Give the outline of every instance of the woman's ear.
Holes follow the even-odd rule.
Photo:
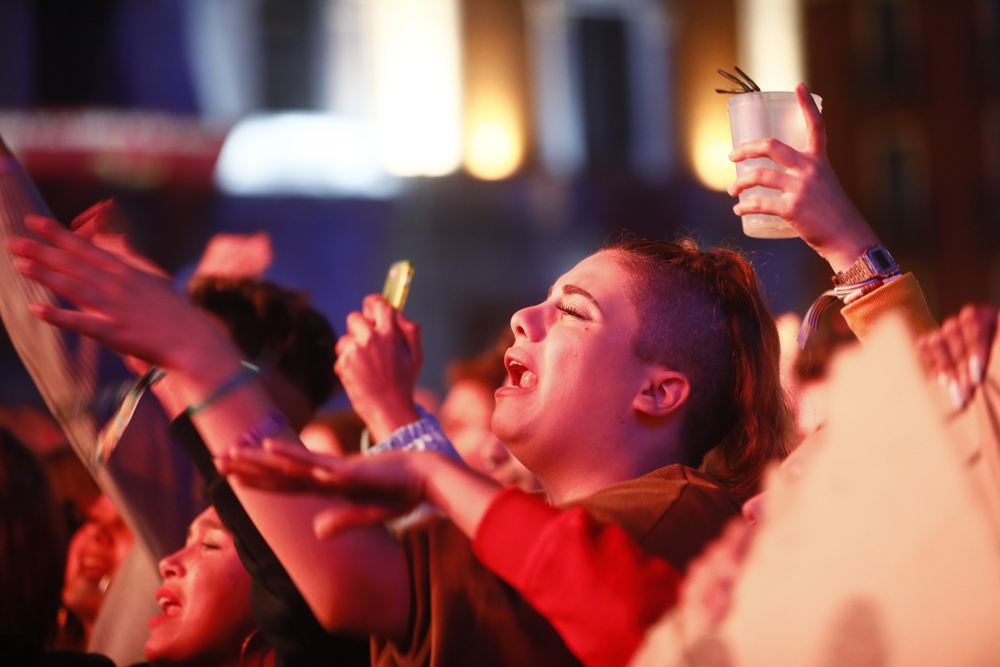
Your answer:
[[[680,409],[686,402],[690,394],[690,383],[687,377],[682,373],[662,368],[658,368],[653,370],[641,390],[635,397],[632,405],[635,410],[657,419],[671,415]]]

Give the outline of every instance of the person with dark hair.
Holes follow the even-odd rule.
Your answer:
[[[20,635],[42,646],[51,646],[56,637],[58,611],[60,606],[66,543],[62,518],[43,468],[30,452],[5,429],[0,429],[0,635]]]
[[[163,582],[155,595],[163,612],[149,621],[150,635],[144,647],[145,657],[159,667],[239,667],[245,664],[274,665],[274,652],[261,635],[251,609],[251,579],[237,554],[232,533],[224,527],[215,509],[210,507],[197,517],[190,527],[185,546],[158,562]]]
[[[272,392],[277,395],[290,392],[302,395],[305,404],[299,408],[285,407],[285,414],[299,431],[313,414],[332,394],[340,389],[340,383],[334,371],[336,335],[326,318],[309,304],[307,293],[294,291],[262,279],[200,276],[192,280],[187,293],[194,304],[220,321],[226,328],[233,342],[248,358],[268,370],[281,371],[269,381],[283,383]]]

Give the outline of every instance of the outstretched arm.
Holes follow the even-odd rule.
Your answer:
[[[191,417],[212,453],[218,455],[257,429],[257,440],[276,440],[300,447],[294,432],[271,419],[275,409],[262,389],[254,382],[242,380],[240,357],[222,330],[175,292],[170,282],[134,268],[85,239],[75,236],[49,219],[33,218],[27,224],[46,241],[42,243],[24,238],[10,240],[8,248],[18,256],[18,270],[76,304],[78,311],[36,304],[33,314],[55,325],[91,336],[124,354],[135,355],[170,372],[187,405],[205,406]],[[324,542],[314,538],[312,518],[333,505],[333,501],[312,497],[294,497],[246,487],[236,481],[233,489],[325,627],[395,638],[404,635],[409,613],[407,570],[400,547],[381,530],[356,530]]]
[[[435,452],[398,452],[372,457],[334,458],[275,443],[263,449],[232,449],[219,467],[245,483],[292,492],[325,494],[350,499],[353,504],[332,509],[316,519],[317,535],[329,536],[360,525],[377,524],[404,512],[424,499],[436,504],[473,542],[474,551],[481,562],[511,585],[551,622],[569,647],[588,667],[607,667],[626,664],[650,626],[675,603],[681,575],[665,561],[650,556],[618,526],[599,523],[582,508],[558,509],[513,488],[502,489],[496,482]]]

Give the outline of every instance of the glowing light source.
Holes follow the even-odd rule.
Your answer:
[[[387,175],[381,167],[376,153],[374,133],[370,125],[364,121],[339,117],[329,114],[302,113],[251,116],[237,124],[227,136],[216,164],[215,179],[221,190],[230,194],[251,195],[359,196],[375,198],[390,197],[399,190],[399,180]]]
[[[737,28],[740,64],[763,90],[792,90],[797,83],[804,80],[804,58],[801,10],[801,0],[737,0]]]
[[[379,155],[384,166],[390,173],[402,176],[434,176],[447,174],[457,169],[461,161],[461,75],[460,30],[457,0],[373,0],[372,24],[374,33],[375,114]]]
[[[497,180],[510,176],[520,166],[524,152],[524,132],[521,121],[514,107],[513,101],[504,100],[500,95],[483,96],[491,99],[475,101],[470,105],[467,120],[468,131],[464,159],[466,168],[473,176],[486,180]]]
[[[715,104],[710,107],[706,106],[702,113],[696,114],[693,123],[692,139],[690,148],[692,164],[697,177],[706,187],[720,191],[724,190],[734,181],[736,174],[734,164],[727,158],[732,149],[732,142],[725,102],[717,97],[708,99]]]
[[[476,126],[470,134],[466,158],[466,166],[472,175],[485,180],[498,180],[511,175],[520,164],[522,148],[512,128],[495,121],[483,121]]]

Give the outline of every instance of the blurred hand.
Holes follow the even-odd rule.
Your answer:
[[[946,319],[939,330],[926,334],[918,339],[917,344],[919,354],[927,372],[938,379],[939,383],[947,390],[956,408],[962,408],[972,397],[977,386],[983,381],[997,327],[998,310],[992,306],[970,304],[963,307],[959,314]]]
[[[244,277],[259,278],[273,262],[273,250],[269,233],[261,231],[253,234],[240,234],[218,233],[210,239],[194,272],[193,276],[203,276],[207,275],[239,278]]]
[[[727,524],[721,536],[707,546],[704,552],[690,564],[679,592],[680,605],[684,608],[686,616],[704,631],[714,628],[725,618],[732,604],[732,592],[740,573],[755,531],[753,526],[741,517],[736,517]]]
[[[17,257],[14,264],[21,273],[75,304],[78,310],[55,307],[47,304],[33,304],[31,308],[34,315],[56,326],[78,332],[102,342],[123,355],[132,355],[167,369],[197,368],[207,345],[216,342],[216,347],[207,350],[209,356],[232,349],[222,331],[201,314],[181,295],[175,291],[171,282],[125,261],[119,253],[106,251],[96,243],[65,230],[57,222],[38,216],[27,216],[26,227],[40,235],[45,242],[24,238],[10,238],[7,246]]]
[[[114,254],[131,266],[168,279],[170,275],[160,267],[143,256],[130,246],[126,234],[116,231],[124,226],[122,212],[111,198],[94,205],[79,215],[71,222],[70,227],[76,235],[90,240],[99,247]]]
[[[795,92],[806,121],[807,143],[805,150],[800,152],[773,138],[756,140],[737,147],[729,156],[735,163],[750,158],[767,157],[788,170],[784,172],[765,168],[754,169],[739,176],[729,189],[729,195],[737,196],[746,189],[757,186],[779,190],[781,195],[755,198],[735,204],[733,211],[740,216],[751,213],[775,214],[789,222],[807,244],[828,261],[835,273],[849,268],[869,246],[880,243],[877,236],[847,196],[834,173],[827,157],[825,126],[822,116],[806,86],[800,83]]]
[[[366,296],[363,302],[362,312],[353,312],[347,316],[347,333],[339,339],[336,348],[337,360],[334,368],[342,383],[355,411],[367,425],[375,443],[383,440],[399,427],[420,419],[412,397],[423,361],[423,355],[419,326],[394,310],[379,294]]]
[[[391,452],[374,456],[359,456],[339,457],[314,453],[298,446],[267,440],[264,448],[234,447],[225,456],[215,459],[219,471],[247,486],[288,493],[311,493],[340,498],[350,501],[316,515],[315,532],[322,539],[353,528],[378,525],[407,513],[426,498],[427,476],[437,454],[422,452]]]

